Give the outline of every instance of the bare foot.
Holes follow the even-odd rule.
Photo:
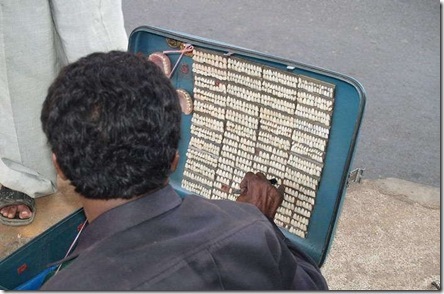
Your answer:
[[[18,214],[19,218],[22,219],[30,218],[32,215],[32,213],[28,206],[27,206],[23,204],[18,204],[20,205],[14,205],[3,207],[0,211],[0,212],[3,216],[11,219],[15,218],[16,214]]]

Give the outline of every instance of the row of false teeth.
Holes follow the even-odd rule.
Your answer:
[[[199,100],[205,102],[210,102],[216,105],[221,107],[225,107],[226,105],[226,99],[225,94],[222,95],[218,93],[211,92],[206,89],[195,87],[194,90],[194,96],[195,100]]]
[[[297,102],[303,104],[318,108],[319,109],[326,111],[331,111],[333,108],[333,100],[326,99],[319,97],[307,92],[301,91],[299,91],[297,97]]]
[[[308,226],[302,223],[295,220],[296,219],[291,219],[290,225],[293,227],[297,228],[305,232],[307,232],[307,228]]]
[[[252,159],[253,156],[256,150],[255,147],[243,144],[244,143],[239,143],[238,148],[238,152],[237,154],[246,158],[251,159]]]
[[[270,160],[266,158],[258,156],[255,156],[254,159],[254,163],[257,163],[261,165],[265,165],[265,166],[269,167],[270,163]]]
[[[236,159],[236,154],[234,154],[230,152],[222,150],[221,152],[221,156],[229,160],[235,161]]]
[[[228,194],[225,192],[218,189],[213,189],[211,199],[226,199],[228,198]]]
[[[304,224],[308,226],[309,222],[309,219],[301,215],[297,214],[295,214],[293,218],[294,221],[297,222]]]
[[[288,153],[285,151],[267,144],[266,144],[259,141],[257,143],[257,148],[270,153],[277,155],[281,157],[288,158]]]
[[[290,149],[290,139],[286,139],[267,132],[265,132],[261,130],[258,134],[258,140],[268,145],[273,146],[279,149],[288,150]]]
[[[303,194],[298,191],[293,189],[289,187],[286,187],[284,197],[285,200],[292,203],[296,203],[296,199],[301,199],[299,200],[304,201],[312,205],[314,205],[315,201],[314,198]],[[291,197],[291,201],[290,199]]]
[[[227,131],[225,131],[224,136],[226,138],[227,138],[231,139],[235,141],[239,141],[241,137],[238,135],[234,133]]]
[[[261,66],[246,62],[235,59],[230,58],[229,60],[228,58],[228,69],[234,70],[240,72],[245,73],[249,75],[257,77],[261,77],[262,73],[262,68]]]
[[[233,175],[232,187],[236,187],[237,188],[239,187],[242,180],[245,175],[246,174],[244,174],[239,176],[237,175]]]
[[[199,160],[204,162],[208,165],[215,167],[217,166],[217,162],[218,158],[213,155],[207,154],[209,153],[199,151],[191,148],[188,148],[186,156],[187,156],[187,160]]]
[[[283,99],[279,99],[274,97],[272,97],[266,94],[262,94],[261,97],[261,104],[265,106],[273,108],[285,113],[292,114],[294,113],[296,106],[297,105],[293,102],[288,101]]]
[[[285,200],[283,200],[281,206],[284,208],[289,209],[292,213],[293,211],[295,207],[295,206],[294,202],[290,202]]]
[[[312,211],[313,207],[314,206],[310,204],[310,203],[299,200],[297,200],[296,205],[296,206],[304,208],[309,211]]]
[[[190,141],[190,145],[198,149],[200,149],[210,153],[214,155],[218,155],[220,150],[220,147],[210,142],[193,136]]]
[[[278,125],[277,123],[266,120],[261,120],[261,130],[263,130],[270,133],[273,133],[279,136],[282,136],[290,138],[293,131],[293,129],[289,127],[281,125]]]
[[[299,184],[312,189],[315,190],[317,189],[318,181],[318,180],[300,172],[299,171],[287,168],[287,175],[289,175],[295,182],[299,183]]]
[[[274,82],[283,84],[290,87],[295,88],[297,87],[298,80],[298,76],[273,70],[273,69],[264,68],[263,73],[263,78]]]
[[[240,139],[240,143],[246,146],[251,147],[255,147],[255,142],[246,138],[242,137]]]
[[[292,119],[288,117],[283,118],[274,116],[269,114],[261,113],[260,116],[261,119],[268,121],[275,124],[276,126],[277,127],[282,125],[283,126],[288,127],[290,128],[294,126],[294,123]]]
[[[225,83],[219,82],[217,82],[217,80],[198,75],[195,75],[194,87],[203,88],[216,92],[225,94],[227,90]]]
[[[220,65],[219,67],[223,68],[227,68],[227,64],[228,64],[227,58],[221,55],[211,53],[203,52],[205,51],[194,50],[193,55],[193,60],[198,61],[196,62],[201,62],[209,64],[216,66]]]
[[[233,154],[237,154],[237,150],[239,149],[233,147],[229,145],[222,145],[222,151],[224,151],[229,152]]]
[[[279,208],[278,206],[277,213],[278,213],[285,216],[292,216],[293,212],[290,208],[285,207],[284,202],[282,202],[282,204]]]
[[[210,127],[214,130],[219,132],[223,132],[224,130],[224,121],[222,120],[216,119],[212,117],[208,116],[201,115],[197,113],[195,113],[192,118],[192,123],[198,125],[202,127]]]
[[[230,181],[230,179],[222,176],[221,175],[217,175],[216,178],[215,182],[218,183],[225,185],[229,185]],[[217,186],[220,188],[222,188],[222,185],[219,185],[221,186]]]
[[[218,166],[218,169],[225,171],[231,174],[232,174],[234,169],[233,165],[230,165],[224,164],[220,162]]]
[[[299,131],[295,131],[292,136],[293,140],[299,143],[301,143],[313,148],[316,148],[322,151],[325,151],[326,144],[326,140],[318,137],[313,136],[309,134]]]
[[[226,101],[227,106],[232,108],[233,109],[244,112],[256,118],[259,114],[259,106],[247,102],[243,100],[238,99],[231,96],[227,96],[227,103]]]
[[[301,199],[299,200],[304,201],[312,205],[313,207],[315,203],[315,199],[314,198],[301,193],[298,193],[298,199]]]
[[[206,177],[199,174],[193,172],[188,169],[185,169],[183,175],[184,176],[192,180],[207,186],[210,187],[212,187],[213,183],[213,179],[210,179]]]
[[[258,118],[251,116],[240,115],[240,113],[236,111],[229,109],[228,109],[226,113],[226,119],[246,127],[253,129],[257,129],[258,125]]]
[[[284,114],[280,112],[264,107],[262,107],[260,111],[260,117],[271,121],[277,121],[281,122],[287,126],[292,127],[294,124],[294,117],[289,115]]]
[[[275,166],[271,166],[268,168],[268,172],[271,176],[272,175],[277,178],[284,178],[285,174],[285,171],[280,170],[274,167]]]
[[[292,227],[288,227],[290,228],[288,229],[290,233],[294,234],[302,238],[306,238],[306,232],[305,232],[300,229],[294,228],[296,227],[290,226]]]
[[[271,154],[271,162],[276,162],[282,165],[286,165],[287,163],[287,159],[276,155],[277,154]]]
[[[228,72],[228,76],[227,81],[232,82],[243,85],[250,88],[260,91],[262,88],[262,84],[261,80],[250,76],[246,76],[235,72],[229,71]]]
[[[279,170],[279,172],[285,173],[286,165],[285,163],[283,164],[279,162],[275,161],[270,161],[269,172],[271,168]],[[284,174],[279,178],[282,178],[286,175]]]
[[[196,127],[193,124],[191,127],[191,134],[198,137],[203,139],[212,141],[219,144],[222,142],[222,133],[216,132],[209,129]]]
[[[291,220],[291,217],[289,216],[287,216],[277,213],[276,212],[275,219],[276,220],[280,221],[286,224],[289,224]]]
[[[240,169],[243,173],[244,174],[251,171],[251,169],[252,165],[247,165],[242,163],[238,163],[238,165],[236,166],[239,171]],[[240,176],[240,174],[234,173],[235,175]]]
[[[256,137],[256,129],[254,128],[248,128],[248,127],[233,123],[232,121],[227,121],[227,130],[236,134],[240,136],[244,136],[248,138],[255,139]]]
[[[311,175],[320,177],[320,175],[322,171],[322,166],[319,165],[303,159],[300,157],[291,154],[289,160],[288,159],[288,164],[296,168]]]
[[[229,167],[234,167],[235,161],[236,160],[231,160],[227,158],[221,156],[220,158],[219,156],[219,167],[220,165],[224,166]]]
[[[252,165],[252,160],[239,156],[238,156],[236,160],[236,166],[241,165],[247,166],[251,167]]]
[[[243,169],[236,168],[233,173],[233,180],[236,176],[238,181],[238,179],[242,180],[242,179],[249,170],[248,171],[244,171]],[[239,182],[240,184],[240,181]]]
[[[199,63],[193,63],[192,69],[195,74],[205,76],[213,77],[223,81],[227,81],[227,71],[223,69],[221,69],[211,66]]]
[[[317,125],[304,120],[296,119],[295,122],[295,128],[296,128],[305,132],[310,133],[316,135],[325,139],[328,139],[329,131],[329,129],[322,126]]]
[[[262,91],[273,94],[275,96],[287,99],[294,101],[296,101],[296,99],[298,92],[296,88],[291,88],[285,87],[279,84],[263,81],[262,86]]]
[[[194,104],[194,111],[197,112],[203,113],[217,118],[223,120],[225,119],[225,109],[217,105],[210,103],[200,101],[202,100],[195,99]]]
[[[199,161],[190,160],[192,161],[187,161],[186,164],[185,168],[189,170],[194,171],[201,174],[205,175],[205,176],[210,178],[214,178],[215,172],[214,168],[211,167],[206,165]]]
[[[316,109],[303,106],[299,103],[296,107],[296,112],[294,113],[298,116],[308,118],[309,120],[316,121],[322,123],[327,126],[330,126],[330,122],[331,116],[328,114],[324,112],[316,110]]]
[[[306,156],[320,163],[323,163],[323,158],[324,154],[323,152],[318,150],[319,149],[312,148],[305,145],[298,143],[292,144],[291,151],[300,155]]]
[[[239,144],[238,142],[227,137],[224,137],[222,142],[223,142],[224,145],[227,145],[232,147],[236,149],[237,149]]]
[[[299,80],[298,87],[305,90],[309,92],[311,92],[326,96],[326,97],[333,98],[333,94],[334,88],[333,88],[329,86],[325,86],[321,84],[312,82],[304,79],[303,78],[299,78]]]
[[[216,175],[229,179],[231,179],[233,175],[233,172],[229,172],[221,169],[217,169],[216,171]]]
[[[268,165],[265,165],[260,163],[256,161],[254,161],[253,164],[253,169],[256,170],[260,171],[264,173],[267,173],[268,171]]]
[[[193,192],[204,197],[209,199],[211,196],[211,190],[201,185],[191,181],[189,181],[185,178],[183,178],[182,183],[182,187],[191,192]]]
[[[296,207],[294,211],[295,212],[298,214],[306,217],[309,218],[311,217],[311,211],[305,209],[301,207]]]
[[[227,84],[227,93],[233,96],[235,96],[250,102],[256,102],[260,101],[260,95],[261,95],[259,91],[255,91],[248,89],[244,87],[240,87],[236,85],[231,84]]]
[[[308,188],[302,186],[294,180],[290,179],[288,174],[287,173],[284,180],[284,184],[286,187],[290,187],[296,190],[298,193],[297,195],[295,194],[290,194],[290,189],[288,193],[293,196],[297,196],[299,197],[299,192],[312,197],[316,197],[316,193],[315,191]]]

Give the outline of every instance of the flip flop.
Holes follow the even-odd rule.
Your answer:
[[[0,214],[0,223],[5,225],[14,226],[18,226],[30,224],[33,220],[35,215],[35,199],[21,192],[9,189],[9,188],[2,186],[0,190],[0,209],[7,206],[23,204],[29,207],[29,208],[32,213],[31,217],[24,219],[20,219],[17,212],[16,217],[11,219],[3,216],[4,215]]]

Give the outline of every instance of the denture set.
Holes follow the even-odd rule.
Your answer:
[[[193,112],[190,139],[182,182],[182,187],[210,199],[225,199],[236,200],[237,195],[232,193],[234,189],[239,189],[239,185],[246,172],[262,172],[269,178],[276,178],[285,188],[284,200],[275,217],[276,224],[303,238],[307,235],[310,218],[312,213],[323,169],[326,149],[328,142],[334,103],[334,85],[305,76],[253,62],[214,51],[192,48],[194,87],[193,91],[194,103],[190,96],[185,99],[182,108],[185,115]],[[157,60],[159,56],[153,55],[150,59]]]

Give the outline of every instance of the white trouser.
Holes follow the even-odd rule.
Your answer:
[[[51,160],[51,152],[41,127],[40,118],[41,108],[49,86],[62,66],[90,53],[99,51],[104,52],[112,50],[127,50],[128,38],[124,27],[121,0],[0,0],[0,184],[25,193],[32,197],[37,197],[54,193],[56,189],[56,173]]]

